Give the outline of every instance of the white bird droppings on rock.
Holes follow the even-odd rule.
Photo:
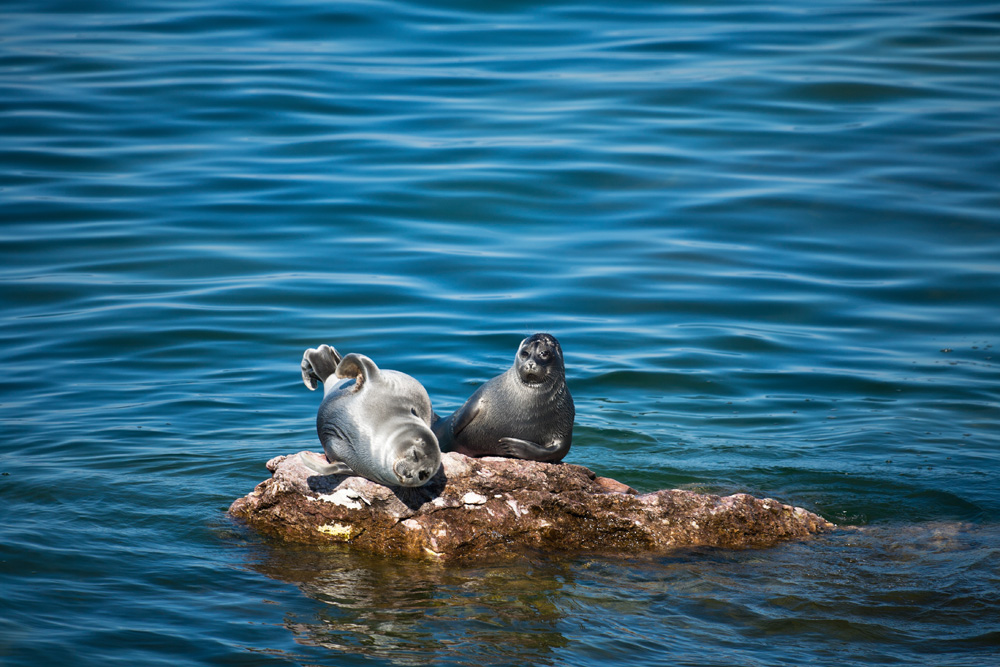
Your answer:
[[[468,492],[462,496],[462,502],[467,505],[481,505],[486,503],[488,499],[484,496],[480,494],[473,492]]]
[[[360,509],[364,506],[358,501],[365,500],[359,493],[351,489],[340,488],[331,494],[319,494],[316,499],[321,501],[328,502],[351,509]]]

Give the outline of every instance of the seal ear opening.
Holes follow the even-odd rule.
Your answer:
[[[357,353],[350,353],[342,359],[337,367],[336,372],[337,376],[341,378],[355,378],[355,383],[353,391],[360,391],[366,383],[371,380],[377,379],[379,374],[379,370],[375,363],[368,357]]]

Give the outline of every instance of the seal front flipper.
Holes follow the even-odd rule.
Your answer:
[[[482,412],[485,402],[483,398],[474,395],[470,400],[465,403],[450,419],[452,427],[452,436],[456,437],[471,424],[476,417]]]
[[[557,461],[561,459],[569,448],[562,439],[555,439],[549,444],[545,445],[530,441],[511,437],[504,437],[499,439],[499,447],[504,456],[537,461]]]
[[[335,373],[338,366],[342,359],[341,355],[333,347],[323,344],[317,349],[310,348],[305,351],[300,365],[303,382],[310,390],[315,390],[319,383],[324,383],[329,377]]]
[[[331,460],[327,457],[313,452],[300,452],[300,461],[309,469],[322,475],[344,475],[351,476],[355,475],[354,471],[346,464],[340,461],[335,460]]]

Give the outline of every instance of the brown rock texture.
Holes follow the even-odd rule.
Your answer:
[[[344,543],[374,553],[447,561],[506,559],[530,551],[625,555],[664,553],[682,547],[759,548],[829,530],[834,526],[810,511],[742,493],[723,497],[682,490],[665,490],[642,494],[619,482],[599,476],[582,466],[490,457],[475,459],[452,452],[442,455],[443,467],[427,486],[416,488],[389,488],[359,477],[319,476],[304,466],[298,455],[276,457],[266,464],[273,475],[231,506],[230,513],[264,534],[293,542],[317,544]]]

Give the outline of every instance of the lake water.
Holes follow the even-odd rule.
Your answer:
[[[1000,649],[1000,9],[990,2],[907,1],[546,3],[376,0],[78,2],[9,0],[0,11],[0,496],[0,662],[4,665],[776,665],[992,665]],[[298,366],[304,348],[326,342],[421,379],[439,412],[452,411],[481,383],[509,366],[520,338],[537,330],[556,334],[563,346],[578,416],[568,460],[646,491],[670,487],[771,496],[818,512],[845,529],[829,536],[759,551],[691,550],[659,558],[532,558],[506,566],[442,567],[266,541],[227,517],[226,508],[267,476],[266,459],[314,446],[317,397],[301,384]]]

